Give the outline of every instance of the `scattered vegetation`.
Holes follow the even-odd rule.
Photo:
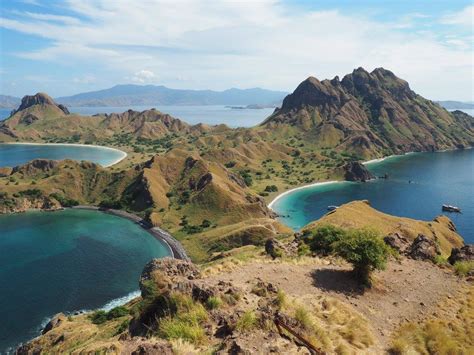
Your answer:
[[[123,306],[119,306],[114,308],[107,312],[108,311],[101,310],[95,311],[91,316],[91,321],[95,324],[102,324],[109,320],[122,317],[128,315],[129,313],[128,309]]]
[[[459,261],[454,264],[454,268],[457,275],[464,276],[466,276],[471,273],[474,272],[474,261]]]

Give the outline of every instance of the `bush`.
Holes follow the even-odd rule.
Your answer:
[[[363,230],[354,230],[350,232],[343,238],[333,244],[334,249],[337,255],[341,256],[353,265],[355,274],[365,285],[370,286],[370,273],[377,269],[381,270],[385,268],[386,263],[389,252],[389,249],[380,236],[374,231],[362,229]]]
[[[49,196],[55,199],[64,207],[71,207],[79,205],[79,203],[77,200],[71,199],[57,193],[53,193]]]
[[[101,324],[106,322],[106,321],[125,316],[129,314],[129,312],[127,308],[123,306],[119,306],[112,309],[108,312],[107,312],[103,310],[99,310],[95,312],[91,315],[91,319],[94,324]]]
[[[276,192],[278,191],[278,187],[275,185],[268,185],[265,187],[265,191],[268,192]]]
[[[210,227],[211,226],[211,222],[209,220],[205,219],[204,219],[201,224],[201,227],[206,228]]]
[[[226,168],[231,168],[235,166],[236,164],[236,162],[235,161],[231,161],[229,162],[228,162],[224,164]]]
[[[108,200],[103,200],[103,201],[99,203],[99,207],[106,208],[117,209],[121,209],[123,206],[121,201],[119,200],[114,200],[106,199]]]
[[[457,275],[462,276],[467,276],[470,272],[474,271],[474,261],[459,261],[454,264],[454,268]]]
[[[332,252],[334,243],[338,242],[346,236],[347,232],[341,228],[331,225],[324,225],[312,231],[309,235],[307,234],[303,235],[303,241],[310,246],[310,250],[326,255]]]
[[[206,302],[206,307],[209,309],[216,309],[220,308],[223,302],[222,301],[219,297],[212,296],[208,298]]]
[[[242,332],[248,331],[254,328],[257,324],[257,318],[254,312],[252,311],[247,311],[239,318],[236,324],[235,329]]]
[[[33,198],[41,198],[43,195],[41,191],[42,190],[36,189],[28,189],[26,190],[20,191],[19,194],[21,196],[25,196]]]

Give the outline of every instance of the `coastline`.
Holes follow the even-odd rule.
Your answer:
[[[162,243],[167,246],[170,251],[171,256],[176,259],[190,260],[180,242],[170,235],[169,233],[158,227],[153,226],[148,222],[144,220],[138,216],[125,211],[118,210],[112,209],[105,209],[95,206],[80,205],[69,208],[73,209],[92,210],[101,212],[127,219],[139,225],[156,239]]]
[[[70,143],[46,143],[26,142],[0,142],[0,144],[19,145],[48,145],[63,146],[90,147],[97,148],[114,151],[121,153],[121,157],[106,165],[102,165],[104,168],[112,166],[118,163],[127,157],[128,155],[126,152],[119,149],[110,147],[90,144]]]
[[[331,184],[346,182],[348,182],[344,180],[333,180],[329,181],[319,182],[309,184],[301,186],[285,191],[278,195],[266,206],[273,211],[276,212],[272,207],[276,202],[284,196],[292,193],[298,190],[319,186]],[[415,153],[417,152],[407,152],[403,154],[395,154],[380,158],[377,158],[362,162],[363,165],[366,165],[381,162],[393,157],[399,157]],[[419,153],[424,153],[423,151]]]

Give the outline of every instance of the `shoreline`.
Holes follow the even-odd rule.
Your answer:
[[[285,196],[298,190],[319,186],[331,184],[349,182],[345,180],[329,180],[331,181],[317,182],[306,185],[300,186],[283,192],[275,197],[267,206],[270,209],[275,212],[276,212],[272,207],[278,200]],[[393,154],[385,157],[372,159],[367,161],[362,162],[363,165],[367,165],[375,163],[379,163],[384,161],[390,158],[397,157],[401,157],[412,154],[417,153],[428,153],[426,152],[416,152],[410,151],[412,152],[408,152],[401,154]],[[439,152],[448,151],[446,150],[438,151]],[[455,148],[451,150],[456,150]]]
[[[170,252],[170,256],[176,259],[186,260],[190,260],[180,242],[173,237],[169,233],[158,227],[154,227],[148,222],[144,220],[140,217],[131,213],[125,211],[112,209],[105,209],[95,206],[80,205],[71,207],[69,209],[90,210],[96,211],[108,214],[127,219],[137,224],[163,244],[169,248]]]
[[[47,143],[25,142],[0,142],[0,144],[19,145],[43,145],[47,146],[50,145],[61,146],[90,147],[119,152],[121,155],[121,157],[115,160],[110,163],[105,165],[98,164],[105,168],[112,166],[118,163],[127,157],[128,155],[126,152],[119,149],[110,147],[90,144],[70,143]]]

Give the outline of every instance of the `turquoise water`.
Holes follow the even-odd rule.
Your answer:
[[[368,168],[377,176],[389,173],[389,180],[379,179],[364,183],[344,182],[301,189],[286,195],[276,201],[272,207],[277,213],[285,217],[279,218],[282,222],[297,230],[310,222],[319,218],[325,214],[329,205],[340,205],[353,200],[368,199],[374,208],[393,215],[425,220],[431,220],[438,215],[442,214],[441,208],[442,204],[450,204],[458,206],[462,209],[463,214],[446,213],[453,221],[466,242],[474,243],[474,149],[431,153],[415,153],[402,156],[391,157],[381,162],[368,164]]]
[[[77,210],[66,210],[55,212],[29,212],[22,214],[0,216],[0,320],[0,354],[6,349],[38,335],[41,325],[45,323],[49,317],[59,312],[69,312],[102,307],[112,300],[128,295],[138,289],[138,281],[142,268],[151,258],[169,256],[169,249],[143,229],[129,220],[95,211]],[[114,301],[108,306],[113,307]]]
[[[130,109],[137,111],[143,111],[148,109],[155,108],[161,112],[169,114],[174,117],[182,120],[190,124],[202,123],[212,125],[220,124],[224,123],[231,127],[250,127],[261,123],[264,119],[272,114],[274,110],[273,108],[253,109],[235,109],[222,105],[191,105],[187,106],[181,105],[149,105],[147,106],[107,107],[68,107],[70,112],[85,115],[93,115],[99,113],[121,113]],[[11,109],[0,109],[0,121],[10,116]]]
[[[12,167],[26,163],[31,160],[39,158],[57,160],[67,159],[78,160],[85,160],[94,162],[103,166],[108,166],[113,164],[125,156],[124,152],[114,149],[94,146],[80,145],[54,144],[43,145],[21,144],[0,144],[0,167],[7,166]]]

